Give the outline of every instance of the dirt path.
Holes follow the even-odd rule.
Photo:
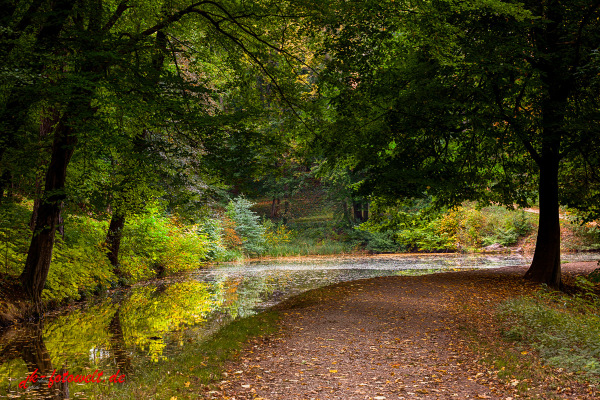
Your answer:
[[[525,268],[516,267],[492,270],[449,273],[412,277],[390,277],[351,282],[313,291],[279,306],[284,316],[280,333],[253,343],[230,368],[225,381],[221,382],[219,390],[212,391],[206,398],[267,400],[320,399],[364,400],[369,399],[516,399],[520,397],[515,381],[497,379],[497,372],[479,361],[472,349],[480,334],[497,335],[497,328],[491,324],[494,305],[506,298],[530,292],[536,288],[520,279]],[[557,389],[557,398],[589,398],[583,389],[572,392]],[[564,269],[567,274],[594,269],[596,263],[578,263]]]

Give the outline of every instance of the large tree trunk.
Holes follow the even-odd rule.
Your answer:
[[[121,273],[119,267],[119,253],[122,236],[122,232],[125,222],[125,215],[121,213],[116,209],[115,209],[112,215],[106,238],[106,243],[108,250],[107,256],[114,268],[115,273],[120,277]]]
[[[77,140],[70,126],[65,125],[66,116],[64,116],[55,128],[51,158],[45,180],[44,196],[39,207],[33,235],[29,249],[24,269],[20,277],[24,289],[34,302],[37,314],[41,313],[41,294],[46,280],[50,265],[57,226],[59,224],[62,202],[65,198],[65,183],[67,167],[73,153]]]
[[[559,288],[561,281],[560,246],[560,227],[559,212],[558,189],[558,157],[556,154],[552,155],[547,152],[540,163],[539,200],[540,211],[539,216],[539,225],[536,246],[532,263],[525,276],[527,278],[537,282],[544,283],[551,287]]]
[[[50,135],[54,126],[58,122],[59,114],[56,109],[52,108],[50,111],[46,110],[45,114],[42,118],[38,135],[38,158],[34,194],[34,199],[33,210],[29,224],[32,231],[35,229],[35,223],[37,219],[39,208],[41,203],[42,189],[42,183],[44,178],[42,170],[45,169],[46,157],[42,152],[44,139]]]

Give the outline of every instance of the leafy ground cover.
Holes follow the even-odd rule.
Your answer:
[[[503,336],[508,340],[535,351],[544,364],[556,368],[562,368],[569,372],[597,382],[600,382],[600,333],[600,299],[594,291],[596,286],[582,276],[575,281],[577,293],[570,295],[556,291],[542,290],[532,297],[521,297],[504,302],[500,309]]]

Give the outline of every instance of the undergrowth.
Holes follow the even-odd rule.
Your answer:
[[[530,234],[535,229],[537,216],[518,210],[510,210],[497,206],[491,206],[478,209],[474,204],[466,203],[462,206],[449,209],[435,209],[428,203],[421,200],[406,200],[394,206],[373,204],[373,218],[359,226],[356,236],[363,239],[366,247],[376,252],[397,251],[419,251],[428,252],[451,251],[471,251],[494,244],[509,246],[516,244],[521,238]]]
[[[549,290],[542,290],[533,297],[522,297],[506,301],[499,308],[499,316],[501,320],[503,334],[506,339],[536,350],[544,364],[586,376],[590,380],[600,381],[600,299],[592,290],[593,284],[583,277],[579,277],[577,281],[580,291],[577,295],[571,295]]]

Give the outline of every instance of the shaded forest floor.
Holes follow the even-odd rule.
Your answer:
[[[468,271],[411,277],[387,277],[344,283],[309,292],[285,302],[278,307],[282,316],[280,333],[253,341],[228,368],[224,380],[214,386],[205,388],[204,398],[232,399],[286,399],[362,399],[508,399],[527,398],[554,399],[593,399],[598,395],[594,386],[581,382],[572,374],[540,365],[534,351],[524,351],[503,340],[494,315],[496,305],[509,298],[533,293],[538,287],[523,280],[525,266],[490,270]],[[594,263],[563,264],[564,281],[571,282],[576,274],[587,273],[598,266]],[[508,357],[516,364],[500,368],[490,360]]]

